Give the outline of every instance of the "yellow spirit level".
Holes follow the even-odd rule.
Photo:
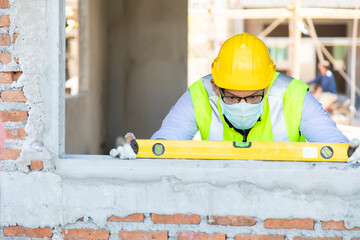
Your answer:
[[[138,158],[148,158],[191,159],[222,159],[245,160],[257,160],[280,161],[313,161],[336,162],[347,162],[348,157],[351,155],[354,149],[349,148],[349,144],[343,143],[299,143],[277,142],[243,142],[221,141],[185,141],[163,140],[154,140],[134,139],[131,144]]]

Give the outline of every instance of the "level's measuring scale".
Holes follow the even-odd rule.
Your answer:
[[[189,159],[223,159],[246,160],[259,160],[282,161],[317,161],[340,162],[347,162],[348,157],[353,153],[354,149],[350,148],[348,143],[295,143],[273,142],[243,142],[221,141],[184,141],[162,140],[153,140],[133,139],[131,144],[138,158],[166,158]]]

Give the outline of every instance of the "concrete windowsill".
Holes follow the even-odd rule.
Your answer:
[[[109,156],[77,155],[67,155],[56,161],[56,172],[63,180],[62,185],[65,189],[63,197],[68,205],[68,212],[74,212],[74,216],[68,216],[71,222],[83,213],[89,214],[93,209],[101,209],[108,214],[113,214],[114,209],[121,215],[138,212],[143,213],[162,213],[166,214],[187,213],[194,213],[202,215],[237,216],[256,216],[261,219],[272,218],[309,218],[323,220],[341,220],[346,219],[349,227],[360,226],[360,199],[356,196],[360,196],[360,164],[316,162],[285,162],[222,160],[145,159],[127,160],[115,159]],[[84,195],[88,199],[98,199],[95,204],[82,204]],[[97,214],[90,215],[94,220]]]
[[[173,159],[150,159],[120,160],[107,155],[66,155],[56,161],[56,173],[65,179],[114,179],[132,182],[154,181],[159,179],[163,176],[172,176],[182,180],[182,182],[206,182],[223,185],[232,184],[241,181],[248,181],[265,186],[270,186],[275,183],[281,185],[304,189],[305,188],[317,188],[320,184],[324,187],[335,188],[341,191],[346,191],[352,183],[357,183],[360,178],[360,164],[337,163],[323,162],[306,162],[264,161],[222,160],[195,160]],[[360,189],[359,184],[356,188]]]

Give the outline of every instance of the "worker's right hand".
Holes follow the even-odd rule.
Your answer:
[[[118,147],[111,150],[109,154],[113,157],[118,157],[121,159],[136,159],[136,154],[134,151],[134,150],[130,144],[136,143],[135,139],[136,139],[133,133],[127,133],[125,136],[125,138],[121,137],[119,137],[119,145]]]
[[[355,148],[355,150],[352,155],[348,158],[348,162],[351,163],[359,163],[360,161],[360,146],[359,148],[360,143],[360,139],[356,138],[355,138],[351,140],[349,144],[351,148]]]
[[[125,143],[124,145],[120,146],[119,147],[115,149],[115,148],[110,151],[110,155],[113,157],[119,157],[121,159],[136,159],[136,155],[129,143]]]

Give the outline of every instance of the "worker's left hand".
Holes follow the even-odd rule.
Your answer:
[[[359,163],[360,161],[360,146],[359,148],[360,143],[360,139],[356,138],[355,138],[351,140],[349,144],[351,148],[356,148],[355,152],[351,155],[352,156],[348,158],[348,162],[351,163]]]

